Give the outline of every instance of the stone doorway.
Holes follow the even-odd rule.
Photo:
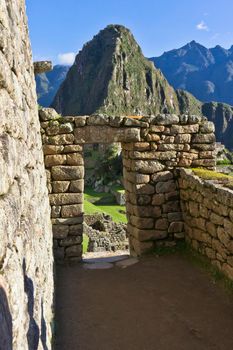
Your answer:
[[[201,166],[213,169],[215,165],[214,148],[215,137],[213,133],[213,125],[204,118],[196,116],[161,115],[150,117],[116,117],[100,116],[60,117],[53,109],[40,109],[40,115],[45,162],[48,176],[48,185],[51,208],[55,251],[58,258],[73,260],[82,260],[83,207],[84,169],[83,145],[93,143],[102,143],[111,144],[115,142],[120,142],[122,146],[123,170],[124,185],[126,192],[126,210],[128,222],[127,227],[131,255],[138,256],[153,251],[156,245],[172,244],[177,240],[184,238],[184,228],[179,195],[178,177],[176,169],[180,167],[194,167]]]
[[[127,233],[127,223],[125,201],[125,195],[123,179],[123,175],[122,152],[120,143],[108,144],[84,144],[84,164],[85,168],[84,185],[84,211],[83,234],[83,257],[88,258],[105,254],[129,254],[129,241]]]

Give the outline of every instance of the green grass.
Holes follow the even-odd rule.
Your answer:
[[[194,174],[205,180],[216,180],[225,184],[223,185],[228,188],[233,189],[233,176],[225,174],[210,170],[207,170],[203,168],[194,168],[192,169],[194,173]]]
[[[83,248],[83,253],[86,253],[87,252],[89,239],[87,235],[85,234],[83,234],[83,240],[82,244]]]
[[[125,207],[120,205],[116,204],[114,196],[110,193],[98,193],[87,187],[86,189],[85,187],[84,202],[84,210],[85,214],[103,213],[111,216],[115,222],[121,222],[125,223],[127,222],[126,215],[121,213],[120,211],[125,211]]]
[[[223,160],[219,160],[217,161],[217,165],[231,165],[232,163],[229,159],[225,159]]]

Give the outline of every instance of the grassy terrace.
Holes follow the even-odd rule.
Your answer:
[[[86,189],[85,187],[84,202],[84,210],[85,214],[103,213],[111,216],[115,222],[121,222],[126,223],[127,221],[125,213],[125,207],[117,204],[116,203],[114,195],[111,193],[98,193],[87,187]],[[117,188],[117,190],[122,191],[123,189],[121,188]]]
[[[194,168],[192,169],[194,173],[194,174],[198,176],[204,180],[212,180],[217,181],[220,183],[224,184],[224,186],[229,188],[233,190],[233,177],[232,175],[228,175],[214,171],[210,170],[207,170],[203,168]]]

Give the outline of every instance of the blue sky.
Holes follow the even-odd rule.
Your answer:
[[[34,58],[36,60],[51,59],[54,63],[70,63],[75,55],[82,47],[84,43],[90,39],[108,24],[122,24],[129,28],[142,48],[144,55],[148,57],[161,55],[165,51],[180,47],[193,39],[208,47],[213,47],[219,44],[228,49],[233,43],[233,23],[232,19],[233,9],[233,0],[38,0],[26,0],[30,34]]]

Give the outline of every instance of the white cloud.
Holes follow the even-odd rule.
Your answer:
[[[58,54],[58,60],[59,64],[66,65],[72,65],[74,63],[75,57],[75,53],[73,52],[67,52],[69,53],[64,53]]]
[[[204,21],[202,21],[196,25],[196,29],[198,30],[209,31],[209,29],[207,25]]]

